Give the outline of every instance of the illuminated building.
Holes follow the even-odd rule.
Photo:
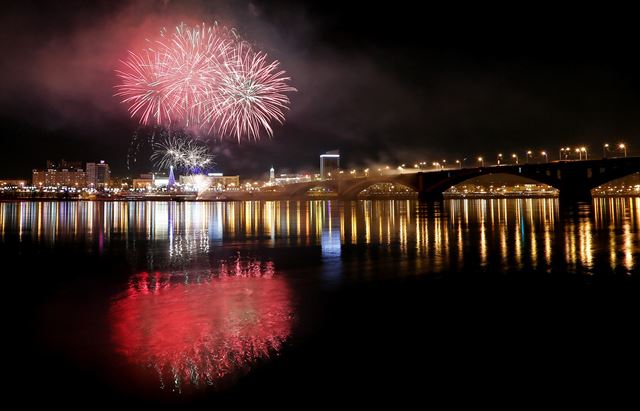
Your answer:
[[[231,176],[226,176],[221,173],[209,173],[206,175],[199,175],[199,180],[198,185],[206,185],[206,187],[221,190],[238,189],[240,185],[240,180],[239,175]],[[194,185],[193,176],[189,175],[181,175],[179,179],[180,184],[185,185]]]
[[[132,185],[134,189],[142,189],[160,187],[164,187],[168,186],[170,178],[164,175],[159,175],[155,173],[148,173],[144,174],[141,174],[139,178],[133,179]]]
[[[339,150],[332,150],[320,155],[320,175],[322,179],[328,178],[335,177],[339,170],[340,166],[340,157]]]
[[[86,183],[87,187],[92,188],[103,188],[109,186],[110,176],[110,172],[109,165],[102,160],[98,163],[92,163],[90,162],[86,163]]]
[[[134,189],[144,189],[149,188],[153,186],[153,179],[149,178],[135,178],[137,179],[133,179],[132,185]]]
[[[272,185],[274,183],[275,175],[275,170],[273,166],[272,166],[270,170],[269,176],[269,180]]]
[[[58,169],[40,170],[34,169],[32,173],[32,184],[37,187],[51,187],[55,186],[64,187],[86,187],[86,173],[80,169],[66,169],[56,170]]]
[[[23,187],[28,184],[26,180],[16,179],[3,179],[1,180],[0,181],[0,188],[17,187]]]

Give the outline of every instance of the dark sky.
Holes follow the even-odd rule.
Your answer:
[[[640,149],[640,35],[635,11],[616,8],[561,7],[538,2],[527,5],[509,6],[419,6],[414,2],[385,2],[383,7],[367,3],[329,2],[307,5],[292,1],[96,1],[19,2],[4,7],[0,23],[0,42],[3,57],[0,67],[0,111],[3,144],[0,153],[0,177],[28,177],[32,168],[43,167],[46,158],[105,159],[111,164],[115,175],[128,174],[126,160],[131,138],[139,127],[113,95],[114,71],[128,48],[135,48],[165,25],[216,20],[238,29],[242,36],[281,62],[296,88],[285,125],[276,128],[274,138],[240,143],[231,139],[213,144],[221,171],[257,177],[274,164],[279,171],[317,167],[318,154],[329,149],[341,149],[346,167],[474,157],[494,158],[496,153],[544,149],[556,157],[559,146],[586,144],[594,154],[601,154],[601,144],[624,140],[636,154]]]

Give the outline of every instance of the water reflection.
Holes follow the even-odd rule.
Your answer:
[[[217,384],[226,377],[247,371],[252,364],[278,351],[291,332],[291,307],[289,289],[284,279],[275,274],[273,263],[239,258],[223,262],[214,269],[205,271],[162,273],[141,273],[131,278],[126,292],[116,298],[111,307],[112,340],[116,350],[135,366],[151,369],[158,375],[161,388],[168,387],[179,392],[186,389]]]
[[[159,253],[166,254],[173,268],[177,263],[187,266],[200,256],[208,256],[216,247],[232,244],[257,244],[263,247],[319,247],[328,277],[334,278],[347,268],[386,255],[403,261],[403,267],[418,272],[461,271],[471,269],[506,271],[528,270],[596,273],[604,267],[611,271],[635,272],[638,268],[640,227],[640,198],[596,198],[592,203],[561,210],[557,199],[473,199],[451,200],[436,204],[407,200],[337,202],[331,201],[173,203],[161,202],[17,202],[0,204],[0,241],[20,243],[26,240],[52,246],[59,243],[85,244],[89,250],[101,253],[110,251],[114,242],[124,243],[130,251],[136,252],[140,241],[157,246],[149,251],[148,261],[156,259]],[[157,269],[158,265],[150,264],[149,269]]]

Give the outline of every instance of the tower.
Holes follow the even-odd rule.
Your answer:
[[[269,178],[270,183],[273,183],[275,179],[275,171],[273,165],[272,165],[270,169]]]
[[[170,166],[168,181],[167,187],[170,188],[174,186],[175,184],[175,179],[173,170],[173,166]]]

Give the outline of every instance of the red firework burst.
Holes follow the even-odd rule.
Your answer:
[[[207,133],[221,136],[233,136],[240,140],[244,137],[257,140],[263,132],[273,136],[272,121],[283,123],[290,101],[285,93],[296,90],[287,84],[290,80],[279,67],[279,61],[269,61],[266,54],[252,49],[248,43],[239,40],[233,31],[215,24],[209,27],[204,24],[192,28],[182,23],[170,34],[162,30],[159,40],[139,54],[129,52],[129,58],[123,62],[124,69],[116,72],[122,82],[116,86],[117,94],[128,107],[132,117],[139,117],[140,123],[147,125],[152,123],[166,125],[173,124],[202,130]]]

